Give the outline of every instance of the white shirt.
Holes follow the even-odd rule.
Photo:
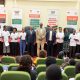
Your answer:
[[[22,33],[24,32],[21,32],[20,35],[21,40],[26,40],[26,32]]]
[[[40,32],[42,35],[42,28],[40,28]]]
[[[8,38],[10,35],[9,31],[2,31],[2,35],[4,39],[4,42],[8,41]]]
[[[80,36],[80,32],[76,34],[76,39],[79,40],[79,41],[76,41],[76,44],[80,45]]]
[[[49,41],[52,41],[52,31],[50,31],[49,36]]]
[[[32,35],[32,30],[30,30],[30,34]]]
[[[10,36],[11,38],[11,42],[18,42],[17,37],[18,39],[18,33],[17,32],[13,33],[13,31]]]
[[[70,46],[76,46],[76,41],[73,39],[76,39],[76,33],[75,35],[71,34],[70,34],[69,38],[70,40]]]
[[[59,43],[63,43],[64,39],[63,41],[64,35],[64,33],[62,32],[57,32],[56,37],[56,38],[60,38],[55,40],[57,41],[55,42]]]

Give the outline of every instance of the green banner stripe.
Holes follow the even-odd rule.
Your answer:
[[[73,20],[69,21],[71,20],[67,21],[67,24],[70,25],[77,25],[77,21],[71,21]]]
[[[31,19],[30,21],[30,25],[39,25],[40,21],[39,19]]]
[[[12,19],[12,24],[22,24],[22,19]]]

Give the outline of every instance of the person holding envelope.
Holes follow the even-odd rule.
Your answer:
[[[2,33],[3,43],[3,52],[5,55],[9,55],[7,54],[10,53],[10,48],[9,41],[10,35],[9,30],[8,32],[6,27],[5,25]]]

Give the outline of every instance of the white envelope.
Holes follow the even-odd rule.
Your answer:
[[[9,46],[9,42],[7,40],[5,43],[5,46]]]

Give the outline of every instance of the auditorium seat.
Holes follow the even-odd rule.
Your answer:
[[[1,80],[31,80],[31,79],[30,75],[26,72],[18,71],[5,71],[7,72],[3,72],[1,75]]]
[[[15,63],[14,64],[10,64],[8,67],[8,71],[15,71],[19,65],[20,64]]]
[[[41,71],[42,72],[46,71],[46,65],[38,65],[36,68],[37,73],[38,75]]]
[[[45,64],[46,58],[38,58],[37,61],[37,65],[44,64]]]
[[[38,75],[36,80],[46,80],[46,77],[45,72],[40,72]]]
[[[63,61],[63,59],[58,59],[57,57],[56,62],[57,60],[57,65],[62,65]]]
[[[73,78],[75,75],[75,66],[66,66],[64,69],[64,74],[65,72],[68,77],[69,78]]]
[[[10,56],[3,56],[1,59],[1,63],[4,64],[16,63],[15,58]]]
[[[75,76],[75,80],[80,80],[80,73]]]
[[[38,75],[36,80],[47,80],[46,77],[45,73],[47,72],[40,72]],[[62,79],[60,80],[68,80],[68,76],[64,73],[62,73]]]
[[[68,76],[64,73],[62,73],[62,80],[68,80]]]

